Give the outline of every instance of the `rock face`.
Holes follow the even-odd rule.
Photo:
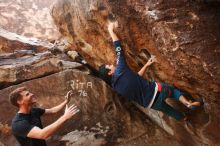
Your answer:
[[[68,37],[73,46],[86,60],[91,65],[96,68],[103,63],[113,64],[115,59],[112,43],[107,32],[107,24],[109,19],[116,19],[119,23],[119,28],[117,32],[122,42],[125,52],[128,64],[134,71],[138,71],[147,61],[151,54],[156,55],[158,63],[151,67],[146,75],[146,78],[170,83],[189,93],[195,98],[202,97],[205,102],[205,109],[199,109],[202,111],[195,111],[194,119],[191,123],[194,129],[188,130],[175,121],[160,113],[159,121],[165,124],[169,128],[163,128],[172,134],[182,142],[189,145],[199,145],[206,144],[211,145],[220,144],[220,135],[218,131],[220,120],[220,111],[219,107],[220,101],[218,98],[220,94],[220,80],[219,76],[220,58],[220,6],[219,1],[189,1],[191,0],[180,1],[172,0],[168,2],[164,1],[126,0],[110,0],[106,1],[96,0],[91,1],[81,0],[59,0],[54,6],[51,13],[57,26],[59,27],[59,31],[66,37]],[[157,119],[153,116],[152,119]]]
[[[30,50],[34,50],[36,52],[43,52],[49,49],[52,49],[54,45],[51,43],[47,41],[43,41],[36,38],[30,38],[13,33],[0,28],[0,53],[12,53],[17,50],[21,50],[23,49]]]
[[[13,84],[17,84],[24,81],[33,79],[41,77],[61,71],[66,69],[75,68],[79,68],[83,66],[78,63],[69,61],[67,55],[63,54],[64,55],[54,55],[49,51],[55,52],[54,45],[46,41],[44,41],[34,38],[29,38],[13,33],[0,29],[0,40],[1,44],[0,55],[0,89],[1,89]]]
[[[81,111],[75,118],[68,121],[60,130],[56,135],[47,140],[48,146],[82,146],[89,145],[93,146],[110,145],[133,146],[134,144],[141,145],[146,145],[150,143],[154,145],[159,145],[164,142],[167,145],[181,145],[176,139],[169,141],[171,137],[158,126],[157,126],[133,106],[126,106],[123,101],[119,102],[119,97],[101,80],[88,75],[91,71],[85,66],[72,60],[83,62],[83,59],[75,51],[69,51],[68,43],[63,42],[53,45],[48,42],[44,43],[40,40],[22,36],[2,30],[1,33],[1,47],[2,51],[0,55],[0,112],[6,114],[0,117],[0,146],[18,146],[17,142],[12,135],[11,130],[11,121],[17,110],[8,101],[8,96],[12,90],[18,87],[24,86],[34,93],[39,101],[38,106],[45,108],[53,107],[64,100],[64,96],[69,90],[73,90],[74,94],[72,98],[72,103],[74,103],[79,107]],[[55,121],[62,113],[43,117],[43,122],[45,126]]]
[[[5,0],[1,0],[0,3],[0,27],[12,32],[28,37],[34,37],[45,40],[54,40],[58,38],[59,38],[60,34],[57,30],[53,22],[52,18],[50,14],[50,6],[53,4],[54,0],[41,1],[37,0],[9,0],[11,1]]]
[[[74,62],[67,61],[61,60],[57,57],[49,52],[39,53],[34,54],[36,53],[29,51],[31,50],[24,52],[24,49],[23,52],[20,52],[8,54],[1,54],[0,57],[0,89],[6,87],[10,85],[19,83],[24,81],[33,79],[37,78],[51,74],[70,68],[78,68],[82,66],[81,64]]]
[[[0,90],[0,102],[1,106],[0,111],[2,113],[8,113],[0,117],[0,141],[7,146],[17,146],[17,143],[11,134],[10,125],[11,120],[16,112],[17,109],[10,105],[8,101],[8,96],[11,91],[18,87],[23,86],[27,87],[37,97],[40,107],[47,108],[53,107],[64,100],[64,96],[71,89],[75,92],[71,99],[71,104],[76,104],[80,109],[80,113],[66,123],[65,124],[56,135],[47,141],[49,146],[83,146],[87,145],[94,146],[108,145],[123,146],[144,145],[152,144],[153,145],[159,145],[163,144],[172,146],[173,145],[180,145],[175,138],[170,136],[160,128],[154,124],[136,109],[130,105],[129,110],[125,108],[123,102],[119,102],[118,96],[101,80],[88,75],[80,71],[66,70],[65,71],[41,78],[25,82],[24,83]],[[62,113],[52,116],[43,116],[43,124],[46,125],[51,123],[61,115]],[[172,138],[172,141],[168,140]]]

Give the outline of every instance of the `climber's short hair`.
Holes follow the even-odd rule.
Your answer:
[[[99,77],[104,80],[107,84],[111,85],[111,77],[113,76],[107,74],[110,72],[110,69],[106,68],[106,64],[102,64],[99,68]]]
[[[21,98],[21,94],[19,94],[23,91],[26,91],[27,90],[26,87],[20,87],[18,88],[17,88],[10,93],[9,98],[9,102],[13,105],[17,107],[19,107],[18,103],[16,102]]]

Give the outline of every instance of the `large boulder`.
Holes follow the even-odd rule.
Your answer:
[[[27,37],[10,32],[1,28],[0,29],[0,53],[11,53],[17,50],[27,49],[30,50],[35,50],[35,52],[43,52],[47,50],[51,50],[54,46],[53,44],[47,41],[43,41],[39,39],[31,37]]]
[[[119,101],[119,97],[101,80],[76,70],[67,70],[41,78],[25,82],[24,83],[0,90],[0,113],[8,113],[0,117],[0,141],[7,146],[16,146],[18,145],[11,133],[10,123],[17,110],[17,109],[8,103],[8,96],[11,91],[18,87],[25,86],[35,95],[38,101],[38,106],[44,108],[50,108],[62,102],[66,93],[70,90],[75,91],[72,96],[70,105],[74,103],[79,107],[80,111],[75,117],[66,122],[56,135],[50,138],[47,142],[49,146],[84,146],[88,145],[92,146],[111,145],[131,146],[138,145],[162,145],[162,144],[170,146],[175,145],[181,145],[178,141],[170,136],[160,128],[154,124],[140,112],[132,106],[125,108],[124,103]],[[43,125],[45,126],[55,121],[58,117],[62,115],[63,111],[58,114],[54,115],[43,116]]]
[[[80,68],[85,70],[87,69],[80,64],[72,61],[77,59],[77,54],[75,51],[75,59],[73,54],[68,56],[60,50],[67,48],[65,45],[61,45],[53,44],[47,41],[43,41],[39,39],[35,38],[30,38],[13,33],[0,28],[0,89],[4,88],[10,85],[15,84],[21,83],[21,82],[37,78],[45,76],[67,69]],[[58,49],[62,47],[60,46],[64,47],[62,49]],[[71,52],[73,51],[68,51]]]
[[[56,28],[50,14],[50,8],[51,6],[54,2],[54,0],[39,1],[37,0],[15,0],[11,1],[5,0],[1,0],[0,3],[0,27],[12,32],[28,37],[35,37],[44,40],[55,40],[59,38],[60,34]]]
[[[85,59],[89,64],[96,68],[103,63],[113,64],[115,60],[115,55],[111,40],[107,31],[107,24],[109,20],[116,20],[120,23],[117,33],[119,35],[123,45],[128,64],[134,71],[138,71],[147,61],[151,54],[156,55],[158,62],[150,68],[146,75],[147,78],[170,83],[187,92],[194,98],[203,98],[205,103],[205,110],[195,111],[194,122],[191,121],[190,127],[188,131],[183,130],[184,128],[175,121],[163,115],[159,117],[161,122],[157,122],[163,127],[164,123],[170,128],[163,128],[170,132],[175,137],[180,138],[182,142],[191,141],[187,144],[201,145],[202,144],[214,145],[220,144],[220,135],[218,131],[220,120],[220,111],[219,107],[220,101],[218,98],[220,94],[220,78],[219,73],[220,62],[219,58],[220,44],[220,5],[218,1],[197,1],[185,0],[180,1],[172,0],[168,2],[163,0],[159,1],[149,0],[151,1],[135,0],[109,0],[105,1],[97,0],[90,1],[82,0],[58,0],[51,12],[55,22],[63,36],[67,37],[73,46]],[[153,119],[157,120],[154,115]]]
[[[45,76],[67,69],[79,68],[81,67],[82,69],[82,65],[78,63],[64,60],[62,60],[58,57],[54,55],[50,52],[36,53],[30,50],[21,50],[20,52],[3,54],[0,55],[0,89],[8,86],[14,84],[16,84],[29,80]]]

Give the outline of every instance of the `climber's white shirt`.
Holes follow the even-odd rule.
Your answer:
[[[147,108],[151,108],[151,107],[153,104],[156,97],[156,95],[158,91],[158,86],[156,82],[154,83],[156,84],[153,97],[149,104]]]

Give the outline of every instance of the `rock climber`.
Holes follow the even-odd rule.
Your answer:
[[[151,57],[145,65],[141,69],[138,73],[133,72],[129,67],[126,62],[123,50],[120,42],[114,30],[118,26],[117,22],[110,22],[108,26],[108,31],[113,41],[113,44],[115,48],[117,58],[116,62],[116,66],[112,65],[108,65],[104,64],[99,67],[99,75],[106,83],[110,84],[115,91],[124,97],[139,104],[140,105],[146,108],[151,108],[162,112],[174,118],[179,121],[186,120],[186,116],[181,112],[178,111],[166,103],[165,98],[172,98],[180,102],[190,109],[200,106],[202,104],[198,101],[191,101],[186,99],[180,91],[176,88],[170,85],[169,84],[149,81],[143,78],[143,76],[147,68],[156,61],[156,57]]]
[[[25,87],[19,87],[10,93],[9,98],[10,103],[18,108],[18,111],[12,121],[12,132],[15,137],[21,146],[46,146],[46,142],[45,140],[56,132],[64,123],[66,121],[75,115],[80,110],[74,105],[68,107],[67,103],[69,103],[72,92],[70,90],[65,97],[65,100],[60,104],[54,107],[49,109],[45,109],[33,107],[36,103],[36,99],[33,93],[29,92]],[[57,120],[53,123],[44,128],[43,127],[41,121],[41,116],[45,114],[54,114],[60,111],[65,107],[63,106],[66,106],[64,114]]]

